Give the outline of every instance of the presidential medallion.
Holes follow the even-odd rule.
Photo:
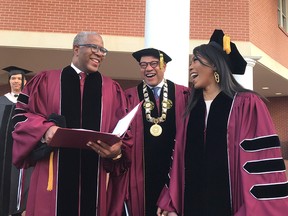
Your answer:
[[[150,134],[156,137],[162,134],[162,127],[158,124],[165,121],[167,117],[167,110],[171,108],[173,105],[172,101],[169,99],[168,98],[168,86],[167,81],[168,80],[164,79],[163,90],[163,96],[162,103],[161,116],[156,117],[152,117],[151,114],[151,112],[154,108],[155,107],[154,103],[150,100],[149,95],[147,90],[147,86],[145,82],[143,82],[143,91],[144,99],[143,108],[145,109],[145,113],[146,119],[147,121],[153,123],[153,124],[150,128]]]
[[[151,135],[156,136],[154,137],[161,135],[162,131],[162,127],[160,125],[156,124],[155,124],[150,127],[150,131]]]

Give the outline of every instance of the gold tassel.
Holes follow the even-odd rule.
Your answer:
[[[163,69],[164,65],[164,58],[162,53],[159,53],[160,57],[159,68],[162,69]]]
[[[230,54],[231,53],[230,38],[228,35],[224,35],[223,38],[223,50],[227,53],[225,54]]]
[[[53,160],[54,152],[52,152],[50,153],[49,164],[49,169],[48,180],[47,191],[52,191],[53,189]]]

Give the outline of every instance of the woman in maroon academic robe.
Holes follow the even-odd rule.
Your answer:
[[[76,148],[52,148],[48,146],[58,127],[77,128],[88,129],[105,132],[112,132],[118,120],[126,114],[127,109],[125,96],[118,83],[100,74],[97,70],[107,53],[101,36],[94,32],[81,32],[75,37],[73,45],[73,56],[71,65],[66,67],[62,70],[46,71],[38,74],[27,84],[19,98],[14,116],[15,128],[13,135],[14,140],[13,149],[13,161],[17,167],[28,167],[35,164],[35,168],[32,175],[27,206],[27,215],[32,216],[91,216],[95,215],[106,216],[108,211],[107,200],[116,199],[124,193],[119,190],[112,191],[114,196],[107,196],[107,183],[116,187],[117,183],[121,184],[129,164],[125,153],[128,148],[120,142],[110,147],[102,142],[88,143],[94,150]],[[83,91],[80,88],[80,83],[84,83]],[[111,172],[108,182],[107,172]],[[84,71],[84,77],[79,78]]]
[[[235,79],[231,73],[243,74],[247,64],[234,45],[221,30],[215,30],[209,42],[194,49],[189,69],[193,85],[193,90],[187,110],[187,117],[181,127],[180,133],[176,135],[176,142],[169,182],[163,190],[158,201],[158,215],[213,216],[240,216],[269,215],[286,216],[288,209],[288,185],[285,173],[285,166],[281,154],[280,143],[267,108],[261,98],[255,93],[242,87]]]
[[[133,53],[133,57],[139,62],[140,70],[143,82],[136,86],[125,91],[127,96],[128,102],[131,109],[141,101],[144,101],[141,110],[137,114],[131,125],[131,129],[134,139],[132,150],[131,167],[129,171],[129,181],[127,201],[127,207],[129,216],[146,216],[155,215],[157,210],[156,202],[168,176],[167,175],[170,165],[170,159],[174,146],[175,133],[177,129],[176,122],[180,122],[183,120],[184,108],[188,99],[188,88],[175,84],[168,80],[164,79],[164,73],[166,69],[166,65],[171,59],[167,54],[160,50],[152,48],[146,48]],[[155,91],[155,87],[160,87]]]

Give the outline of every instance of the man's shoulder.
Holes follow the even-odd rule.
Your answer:
[[[9,100],[6,96],[0,96],[0,104],[4,105],[2,104],[6,105],[15,104]]]
[[[59,77],[59,75],[65,68],[61,69],[49,69],[40,71],[37,73],[36,74],[33,78],[40,79],[42,79],[46,77],[51,77],[55,76]]]
[[[139,87],[137,86],[132,86],[134,87],[130,87],[124,90],[126,94],[134,94],[138,92],[137,88]]]

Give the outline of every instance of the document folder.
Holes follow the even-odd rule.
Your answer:
[[[48,146],[58,147],[73,148],[81,148],[92,149],[86,145],[90,141],[97,142],[95,141],[100,140],[110,145],[112,145],[120,141],[122,136],[124,135],[137,112],[139,107],[142,102],[141,102],[132,109],[125,117],[119,120],[115,128],[112,133],[101,132],[92,130],[81,129],[67,128],[58,128]]]

